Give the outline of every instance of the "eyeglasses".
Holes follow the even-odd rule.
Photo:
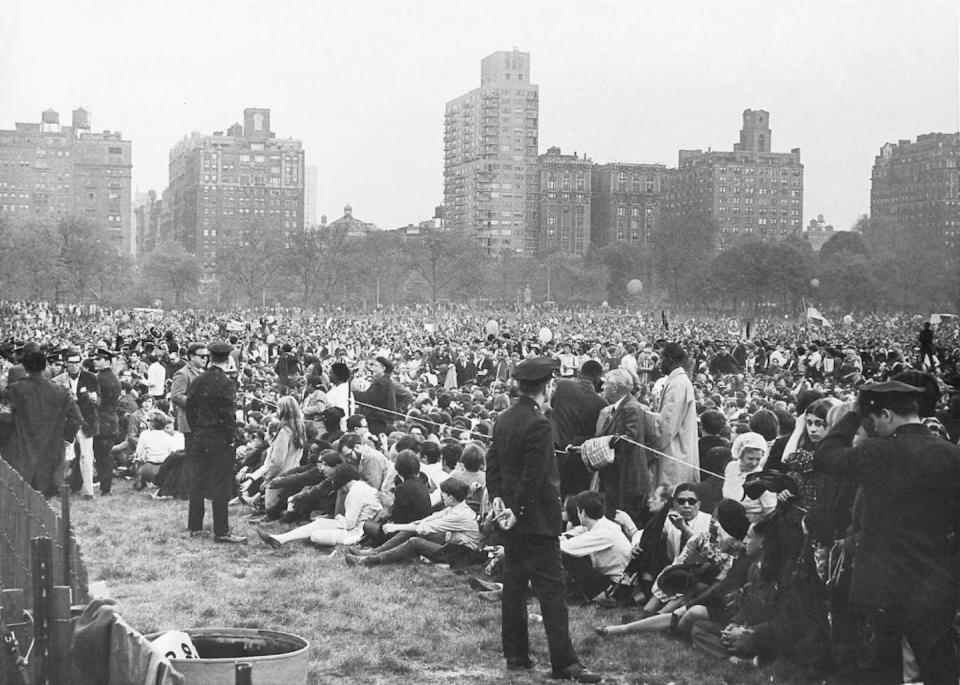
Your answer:
[[[808,418],[804,421],[807,427],[815,427],[822,428],[826,426],[826,422],[824,420],[812,418]]]
[[[679,505],[688,505],[693,506],[699,503],[699,499],[691,497],[689,498],[677,497],[679,498],[675,498],[675,502]]]

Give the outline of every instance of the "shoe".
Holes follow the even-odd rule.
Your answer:
[[[609,629],[605,626],[598,626],[593,629],[597,635],[601,637],[609,637]]]
[[[237,535],[230,533],[220,535],[216,535],[214,538],[215,542],[221,543],[238,544],[246,544],[249,539],[246,537]]]
[[[88,501],[94,499],[94,495],[90,494],[85,494],[81,497],[83,497],[83,499]]]
[[[191,530],[190,532],[189,530],[189,535],[192,539],[193,538],[200,536],[204,534],[204,530]]]
[[[502,590],[502,584],[493,582],[485,581],[481,579],[471,576],[468,581],[471,588],[479,592],[486,592]]]
[[[478,597],[484,601],[493,602],[500,602],[502,599],[502,590],[492,590],[490,591],[483,591],[478,593]]]
[[[506,667],[508,671],[529,670],[533,669],[538,664],[538,660],[531,656],[528,656],[525,660],[515,661],[511,660],[507,660],[507,663]]]
[[[355,555],[348,552],[344,555],[345,561],[348,566],[366,565],[366,557],[362,556]]]
[[[263,542],[269,546],[275,549],[281,549],[282,544],[276,537],[270,534],[265,531],[257,529],[257,534]]]
[[[574,663],[567,667],[558,671],[552,671],[552,678],[556,680],[571,680],[582,683],[598,683],[602,681],[603,676],[588,670],[580,663]]]
[[[350,546],[347,551],[351,555],[357,557],[363,557],[372,555],[374,552],[373,548],[368,548],[356,546]]]

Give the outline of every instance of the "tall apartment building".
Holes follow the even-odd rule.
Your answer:
[[[16,123],[13,130],[0,130],[0,217],[17,221],[56,220],[62,217],[75,217],[90,221],[106,229],[118,252],[133,254],[131,226],[131,142],[123,140],[120,132],[92,132],[90,111],[80,108],[72,111],[71,126],[61,125],[59,113],[49,108],[42,113],[40,123]]]
[[[304,201],[304,222],[305,226],[315,227],[318,221],[318,167],[315,165],[306,165],[305,172]]]
[[[779,238],[802,230],[803,174],[799,147],[788,153],[771,152],[771,133],[768,111],[747,109],[743,113],[743,127],[740,133],[740,142],[735,144],[733,151],[680,150],[677,170],[667,187],[665,210],[670,216],[682,219],[715,219],[719,228],[719,247],[723,248],[743,236],[755,235],[765,238]]]
[[[960,133],[931,133],[918,136],[915,142],[900,140],[897,144],[888,143],[882,146],[875,160],[872,172],[870,230],[876,232],[875,237],[892,247],[911,241],[920,240],[931,246],[936,245],[943,246],[954,259],[959,256],[960,238]]]
[[[143,194],[138,193],[138,202],[134,210],[136,255],[139,258],[153,251],[160,242],[160,222],[162,211],[162,200],[158,198],[155,190],[151,190],[147,193]]]
[[[538,236],[538,251],[542,253],[557,250],[581,256],[589,249],[591,242],[591,187],[593,163],[586,156],[562,155],[560,147],[550,147],[547,153],[538,157],[539,187],[537,214],[539,219]]]
[[[447,103],[444,121],[444,224],[446,228],[474,237],[491,253],[503,251],[535,253],[538,247],[537,195],[538,189],[537,159],[538,151],[538,86],[530,83],[530,54],[514,50],[496,52],[481,60],[481,81],[479,87]]]
[[[169,208],[170,237],[180,241],[188,251],[196,254],[207,270],[215,268],[218,246],[244,240],[250,232],[268,233],[280,240],[304,228],[304,185],[305,171],[304,152],[300,140],[276,138],[270,127],[270,109],[248,108],[244,110],[244,124],[235,123],[225,132],[215,132],[211,135],[194,133],[180,141],[169,153],[169,189],[163,194],[164,212]]]
[[[653,234],[657,229],[661,218],[663,192],[671,171],[661,164],[629,163],[609,163],[595,166],[593,171],[592,220],[592,243],[597,246],[603,246],[616,241],[624,241],[636,244],[648,252]]]

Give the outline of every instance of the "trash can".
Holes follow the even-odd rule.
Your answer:
[[[237,663],[249,663],[252,668],[252,684],[257,685],[307,685],[309,644],[305,639],[292,634],[268,630],[233,628],[199,628],[185,630],[191,639],[200,658],[192,659],[170,659],[174,668],[184,676],[186,685],[235,685],[235,667]],[[158,632],[145,636],[151,641],[164,633]]]

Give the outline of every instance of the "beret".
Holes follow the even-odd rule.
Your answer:
[[[526,360],[517,365],[514,374],[514,378],[519,381],[535,382],[551,378],[559,369],[559,361],[551,357],[539,357]]]

